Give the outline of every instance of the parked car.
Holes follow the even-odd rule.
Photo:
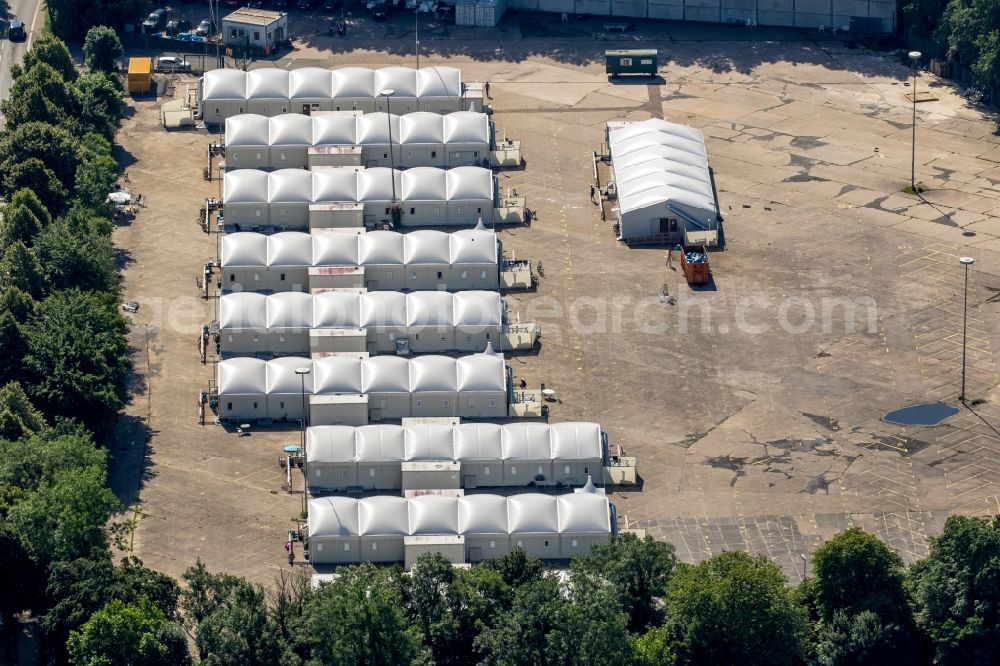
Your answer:
[[[12,41],[21,41],[26,39],[27,33],[24,23],[19,20],[13,20],[9,22],[8,33],[8,39]]]
[[[167,22],[165,31],[169,36],[174,36],[182,32],[189,31],[191,27],[190,21],[183,19],[175,19]]]
[[[311,9],[313,4],[312,0],[298,0],[297,5],[298,9],[305,10]]]
[[[143,23],[143,32],[148,34],[157,32],[163,30],[167,21],[167,10],[163,8],[159,8],[150,13],[147,18]]]
[[[155,68],[157,71],[178,72],[186,72],[191,71],[192,67],[191,63],[187,61],[181,56],[165,56],[157,58]]]
[[[207,37],[213,35],[215,32],[214,22],[210,20],[206,19],[201,21],[195,29],[193,34],[203,37]]]

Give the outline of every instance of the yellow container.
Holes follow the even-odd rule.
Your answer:
[[[134,57],[129,59],[129,65],[127,77],[128,87],[128,92],[133,94],[150,92],[152,83],[152,68],[153,70],[152,58],[148,57]]]

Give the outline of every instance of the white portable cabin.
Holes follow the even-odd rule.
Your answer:
[[[431,167],[483,166],[494,144],[494,129],[488,114],[461,111],[446,115],[427,112],[416,112],[400,116],[386,113],[358,114],[345,112],[319,113],[309,116],[291,113],[270,117],[257,114],[243,114],[227,118],[225,133],[226,165],[228,169],[250,168],[273,169],[337,166],[392,167],[402,168]]]
[[[687,233],[717,232],[719,216],[703,135],[699,130],[655,118],[640,122],[608,124],[607,137],[614,173],[614,187],[618,201],[619,237],[624,241],[662,238],[665,242],[683,242]]]
[[[499,261],[502,251],[494,231],[479,229],[468,229],[447,233],[436,230],[422,230],[404,234],[393,231],[354,232],[332,231],[318,233],[286,232],[269,235],[245,232],[224,235],[221,239],[220,276],[223,292],[240,291],[276,292],[349,287],[361,283],[368,291],[481,290],[497,290],[499,286]]]
[[[443,66],[433,66],[416,70],[405,67],[387,67],[375,70],[357,67],[347,67],[338,69],[304,68],[291,71],[277,68],[254,69],[247,72],[234,69],[218,69],[205,72],[198,85],[198,115],[207,125],[218,125],[233,115],[250,113],[272,116],[288,113],[353,110],[369,113],[383,111],[400,114],[424,111],[442,114],[460,111],[484,111],[481,87],[463,85],[459,69]],[[394,91],[388,102],[380,93],[388,88]]]
[[[217,410],[220,419],[233,421],[252,420],[267,418],[267,362],[253,358],[235,358],[218,364],[218,384],[219,400]]]
[[[615,532],[611,520],[612,508],[605,495],[577,493],[558,497],[536,494],[525,494],[508,497],[484,494],[461,497],[426,495],[410,498],[378,496],[361,499],[338,497],[315,498],[309,501],[308,544],[312,564],[345,564],[367,561],[412,563],[418,555],[427,552],[440,552],[452,561],[474,562],[501,557],[516,545],[524,548],[530,556],[552,559],[563,559],[588,552],[591,545],[606,541]]]
[[[311,368],[302,365],[301,359],[293,357],[272,359],[267,364],[267,400],[268,417],[276,422],[301,421],[304,416],[303,407],[308,408],[307,397],[312,391],[312,373],[298,375],[295,370]]]
[[[236,231],[252,231],[266,226],[281,230],[306,230],[310,228],[310,210],[326,213],[323,207],[332,204],[362,205],[365,226],[374,226],[391,222],[390,208],[393,201],[401,207],[401,226],[474,226],[481,220],[492,222],[496,202],[496,179],[490,169],[476,166],[462,166],[445,171],[434,167],[418,167],[403,171],[379,167],[370,169],[347,167],[332,167],[309,171],[298,169],[281,169],[270,172],[242,168],[227,172],[224,177],[223,205],[225,225]],[[323,215],[324,227],[328,217]]]
[[[310,479],[310,492],[318,493],[342,490],[356,483],[366,484],[369,479],[378,479],[379,489],[391,490],[400,489],[400,478],[401,465],[415,463],[457,464],[461,477],[460,487],[471,489],[479,487],[516,487],[536,483],[537,465],[553,470],[553,477],[546,477],[545,484],[584,485],[589,475],[601,478],[599,472],[607,457],[605,435],[597,423],[567,422],[555,424],[538,423],[526,432],[522,424],[464,423],[452,425],[426,424],[363,426],[356,428],[340,426],[312,426],[307,431],[306,445],[307,473]],[[451,487],[451,469],[442,468],[440,478],[450,484],[434,486],[422,482],[421,488]],[[503,477],[507,463],[518,469],[510,478]],[[423,357],[444,362],[443,357]],[[312,472],[313,466],[322,471],[317,475]],[[420,365],[416,365],[415,373],[420,375]],[[564,472],[566,466],[570,467],[571,473]],[[420,400],[427,400],[427,391]],[[415,481],[409,487],[418,488]]]

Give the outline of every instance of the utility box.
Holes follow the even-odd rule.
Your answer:
[[[658,51],[654,49],[635,49],[631,50],[605,50],[606,72],[609,77],[626,76],[644,76],[651,77],[656,76],[658,69]]]
[[[148,57],[130,57],[127,78],[127,86],[129,94],[141,94],[150,93],[152,86],[152,77],[153,63],[152,58]]]

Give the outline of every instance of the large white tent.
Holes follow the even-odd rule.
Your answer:
[[[481,166],[494,145],[494,129],[488,114],[463,111],[445,115],[426,112],[416,112],[401,116],[386,114],[322,113],[306,116],[296,113],[268,117],[257,114],[241,114],[227,119],[225,132],[226,166],[231,169],[248,168],[300,168],[337,164],[373,167],[434,167]],[[361,151],[334,150],[357,146]]]
[[[317,111],[362,111],[368,113],[380,111],[407,113],[422,111],[442,114],[460,111],[484,111],[481,86],[468,87],[462,83],[460,70],[444,66],[425,67],[418,70],[397,66],[372,70],[359,67],[347,67],[333,70],[311,67],[289,70],[277,68],[264,68],[247,71],[228,69],[209,70],[200,78],[198,89],[198,116],[209,125],[220,124],[231,116],[248,113],[270,116],[291,113],[311,113]],[[386,90],[394,91],[388,102],[381,92]]]
[[[290,367],[310,370],[304,388],[310,423],[314,425],[329,425],[346,422],[332,417],[329,398],[352,399],[352,404],[365,404],[369,417],[374,420],[425,417],[506,418],[510,383],[509,371],[502,357],[482,353],[461,357],[426,356],[410,359],[391,356],[363,358],[356,356],[338,356],[318,358],[283,357],[267,361],[246,357],[226,359],[218,362],[218,418],[227,422],[283,421],[303,418],[299,399],[269,401],[278,386],[284,385],[273,377],[284,377]],[[433,367],[433,382],[428,382],[427,367]],[[303,387],[297,385],[296,397]]]
[[[448,233],[435,230],[420,230],[405,234],[382,230],[365,233],[341,230],[315,233],[285,232],[269,235],[245,232],[224,235],[221,239],[221,278],[223,291],[266,291],[275,292],[323,287],[323,280],[333,280],[355,271],[362,271],[362,286],[370,290],[496,290],[499,285],[499,259],[502,249],[494,230],[467,229]]]
[[[583,493],[554,496],[529,493],[510,497],[482,494],[460,497],[426,495],[410,498],[379,496],[366,498],[330,497],[309,500],[308,545],[313,564],[346,564],[362,562],[402,562],[407,549],[440,539],[442,544],[462,545],[461,562],[471,562],[501,557],[516,546],[522,547],[532,556],[553,559],[564,559],[588,553],[592,545],[606,541],[613,534],[612,507],[606,495]]]
[[[626,123],[609,123],[608,137],[618,201],[619,238],[627,241],[658,237],[670,243],[684,240],[684,232],[690,230],[700,231],[717,229],[719,217],[703,135],[699,130],[655,118],[646,121]]]
[[[310,493],[320,493],[341,490],[354,485],[390,490],[400,488],[402,464],[406,462],[460,462],[464,487],[524,486],[529,483],[583,485],[589,476],[601,479],[600,470],[607,458],[606,435],[597,423],[567,422],[554,424],[541,423],[534,434],[508,424],[467,423],[454,425],[431,425],[312,426],[306,430],[306,464]],[[525,469],[526,474],[510,474],[510,466],[526,465],[519,452],[533,448],[532,459],[544,466],[540,473],[535,465]],[[374,448],[366,443],[372,441],[393,441],[395,446]],[[390,476],[384,467],[389,465],[394,473]],[[395,483],[383,483],[389,478]]]
[[[266,172],[255,169],[239,169],[225,173],[223,196],[225,223],[237,231],[269,226],[280,229],[307,229],[310,225],[310,210],[313,205],[356,204],[362,205],[365,224],[371,226],[390,221],[389,206],[393,202],[401,206],[401,224],[405,226],[475,226],[479,220],[492,223],[496,201],[496,178],[487,167],[464,166],[446,170],[433,167],[419,167],[403,171],[381,167],[371,168],[331,167],[311,171],[288,169]]]
[[[254,292],[235,292],[223,294],[219,302],[219,343],[222,356],[265,354],[276,355],[301,355],[311,353],[356,351],[374,353],[392,353],[397,351],[397,340],[406,339],[411,352],[480,352],[489,344],[499,347],[506,318],[505,303],[496,291],[465,291],[461,292],[421,291],[404,294],[399,292],[365,292],[330,290],[312,295],[300,292],[283,292],[267,295]],[[356,346],[348,349],[344,339],[352,334]]]

